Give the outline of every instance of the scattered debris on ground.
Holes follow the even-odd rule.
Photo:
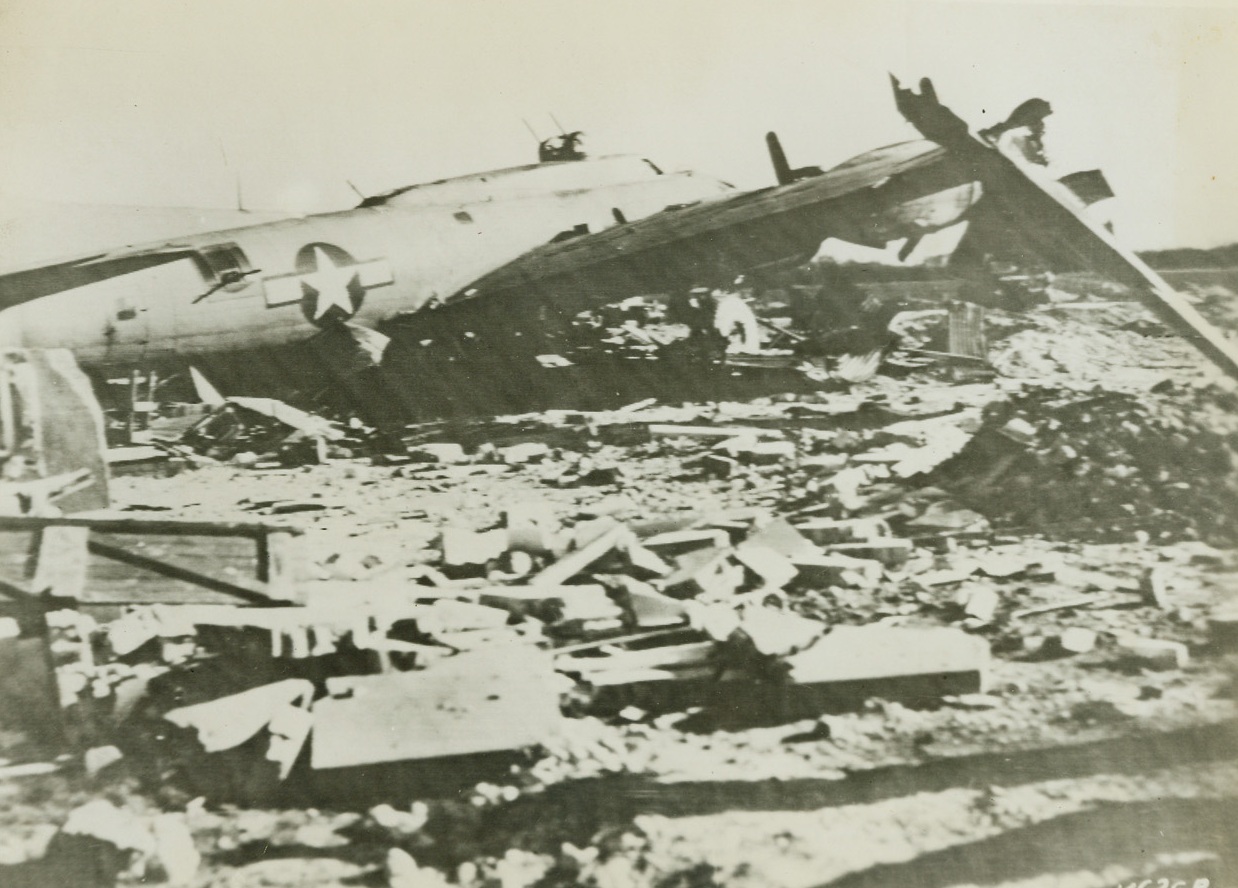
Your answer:
[[[887,371],[850,384],[825,376],[814,389],[717,400],[646,399],[602,410],[567,409],[414,423],[396,434],[221,395],[209,410],[178,418],[150,456],[114,459],[110,511],[59,508],[63,498],[8,496],[1,525],[0,691],[7,720],[0,735],[0,880],[7,884],[333,885],[754,885],[883,884],[920,878],[917,861],[939,861],[957,881],[996,884],[1082,872],[1089,886],[1172,873],[1222,883],[1234,846],[1217,832],[1236,815],[1234,578],[1238,575],[1235,394],[1182,343],[1164,337],[1141,310],[1056,303],[1025,315],[988,310],[982,327],[993,365],[932,356],[961,352],[977,330],[937,309],[894,321],[906,349],[882,349]],[[646,305],[604,319],[623,347],[659,354]],[[1052,846],[1062,834],[1096,838],[1094,858],[1030,863],[1018,848]],[[35,476],[10,458],[4,494]],[[1157,807],[1179,812],[1171,835],[1157,833]]]

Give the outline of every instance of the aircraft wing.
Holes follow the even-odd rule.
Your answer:
[[[929,79],[922,79],[920,93],[902,87],[892,77],[898,110],[924,135],[968,166],[985,188],[985,200],[991,202],[990,217],[1005,233],[1019,238],[1056,267],[1088,268],[1132,288],[1149,308],[1226,373],[1238,379],[1238,346],[1203,318],[1194,307],[1134,253],[1117,242],[1112,233],[1083,213],[1078,193],[1079,181],[1055,182],[1035,166],[1008,155],[972,133],[965,122],[939,101]],[[1093,182],[1087,191],[1098,191]]]
[[[940,227],[933,219],[960,218],[976,196],[971,190],[980,184],[986,209],[982,222],[999,236],[1015,237],[1057,268],[1090,269],[1134,288],[1142,300],[1225,372],[1238,378],[1238,349],[1129,249],[1122,247],[1107,230],[1084,214],[1088,202],[1106,197],[1108,186],[1092,172],[1064,184],[1009,156],[970,131],[968,124],[939,102],[927,78],[919,95],[894,84],[897,108],[928,140],[903,143],[867,154],[821,174],[769,189],[665,211],[640,220],[539,247],[473,282],[445,303],[489,301],[497,311],[503,296],[534,298],[541,307],[563,315],[635,295],[671,292],[678,288],[713,283],[725,285],[737,275],[790,259],[808,259],[829,236],[873,247]]]
[[[0,275],[0,311],[51,294],[189,258],[206,267],[205,260],[198,251],[186,248],[170,248],[123,253],[102,253],[64,262],[17,270]]]
[[[443,302],[447,304],[485,300],[503,301],[501,296],[531,296],[557,312],[570,315],[585,308],[641,294],[662,293],[702,284],[728,285],[736,275],[790,259],[805,260],[817,252],[823,240],[831,236],[879,247],[900,236],[886,230],[891,209],[954,187],[967,189],[973,180],[965,167],[954,162],[945,149],[926,141],[912,141],[871,152],[824,173],[786,185],[666,210],[643,219],[541,246],[482,277]]]

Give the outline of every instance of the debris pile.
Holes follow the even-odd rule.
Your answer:
[[[987,409],[983,427],[960,453],[926,480],[951,491],[959,500],[989,517],[998,527],[1028,529],[1060,537],[1112,540],[1128,538],[1138,530],[1159,541],[1191,536],[1229,545],[1238,537],[1238,470],[1234,458],[1237,430],[1228,396],[1164,384],[1151,397],[1116,392],[1033,388]]]
[[[1027,528],[1068,539],[1132,539],[1138,529],[1158,545],[1185,536],[1225,533],[1233,519],[1220,487],[1231,471],[1230,442],[1214,420],[1226,397],[1210,389],[1160,387],[1147,396],[1000,382],[918,385],[879,381],[852,391],[673,407],[646,400],[612,412],[557,411],[469,422],[433,422],[407,428],[401,452],[375,457],[366,478],[381,470],[410,491],[432,494],[458,484],[482,491],[513,483],[526,492],[479,521],[443,521],[432,546],[403,557],[324,556],[294,586],[294,607],[141,606],[76,638],[73,643],[110,652],[109,662],[73,665],[71,685],[104,701],[144,688],[141,712],[149,733],[180,737],[175,755],[259,752],[278,780],[295,772],[553,746],[567,716],[726,710],[752,723],[785,721],[859,707],[866,700],[976,699],[986,690],[990,642],[1021,645],[1029,656],[1105,654],[1160,664],[1186,662],[1181,643],[1070,624],[1023,646],[1013,625],[1041,614],[1148,604],[1144,577],[1086,569],[1057,553],[997,535]],[[696,509],[648,510],[668,477],[708,495]],[[246,498],[267,513],[330,522],[334,511],[325,504]],[[401,728],[414,712],[444,712],[415,730]],[[238,712],[250,713],[219,737],[211,725]],[[592,505],[568,514],[552,493]],[[489,727],[497,720],[523,725],[499,737]]]
[[[836,626],[791,610],[788,601],[842,586],[874,590],[886,566],[904,563],[911,544],[884,536],[878,523],[808,521],[804,531],[827,542],[820,546],[790,523],[752,512],[627,524],[603,517],[564,527],[544,504],[525,503],[508,508],[502,527],[482,532],[445,527],[438,568],[422,567],[419,583],[373,577],[356,581],[318,580],[300,586],[301,606],[249,608],[221,605],[139,606],[101,625],[61,611],[61,689],[84,723],[116,725],[94,741],[132,746],[135,724],[147,739],[159,735],[161,748],[145,750],[143,759],[186,761],[201,753],[260,752],[280,781],[298,765],[316,770],[485,753],[549,744],[560,730],[560,710],[612,714],[633,704],[653,713],[706,705],[745,711],[751,720],[792,718],[859,706],[866,698],[928,699],[983,690],[989,645],[957,629],[926,626]]]
[[[1062,386],[1099,385],[1111,391],[1145,391],[1191,370],[1197,363],[1187,343],[1175,337],[1143,307],[1129,302],[1082,301],[1054,304],[1039,314],[1023,315],[989,311],[988,322],[996,334],[994,347],[988,356],[994,369],[1003,376]]]
[[[714,884],[735,874],[718,851],[688,861],[673,851],[685,821],[718,824],[720,844],[754,828],[725,819],[802,790],[807,808],[869,813],[871,787],[919,779],[939,812],[943,772],[987,785],[1052,771],[1056,745],[1106,743],[1127,733],[1203,730],[1232,717],[1233,610],[1217,604],[1233,580],[1235,408],[1230,396],[1167,365],[1163,385],[1123,378],[1093,389],[958,372],[957,362],[882,375],[850,387],[688,403],[645,400],[607,411],[564,410],[412,425],[375,448],[371,431],[226,401],[213,420],[215,459],[185,448],[191,473],[113,479],[121,513],[9,518],[0,530],[2,573],[48,613],[34,664],[51,665],[74,756],[11,765],[11,773],[99,788],[142,785],[142,795],[109,794],[123,816],[72,795],[53,816],[29,805],[0,853],[0,864],[59,873],[61,850],[85,840],[114,848],[107,865],[125,878],[313,884],[358,880],[397,884]],[[230,436],[220,410],[271,437]],[[15,670],[3,693],[37,686]],[[1102,312],[1060,326],[1087,333]],[[174,510],[183,518],[152,520],[131,513]],[[144,792],[155,787],[165,811],[151,811]],[[262,809],[273,800],[316,807]]]
[[[152,438],[163,450],[194,463],[226,462],[263,468],[327,461],[332,458],[348,458],[359,452],[368,452],[373,449],[363,425],[355,421],[349,425],[335,423],[272,398],[253,398],[235,396],[208,405],[211,411],[171,440]]]

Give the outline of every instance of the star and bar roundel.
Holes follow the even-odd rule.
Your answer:
[[[298,302],[307,320],[320,327],[350,320],[361,308],[367,290],[394,283],[390,263],[385,259],[358,262],[343,248],[324,242],[312,242],[300,248],[295,257],[293,273],[264,278],[265,302],[269,308]]]

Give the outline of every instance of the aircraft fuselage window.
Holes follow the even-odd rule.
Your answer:
[[[213,282],[219,284],[226,290],[234,292],[244,289],[249,283],[245,278],[253,271],[243,250],[235,242],[204,247],[200,253]]]

